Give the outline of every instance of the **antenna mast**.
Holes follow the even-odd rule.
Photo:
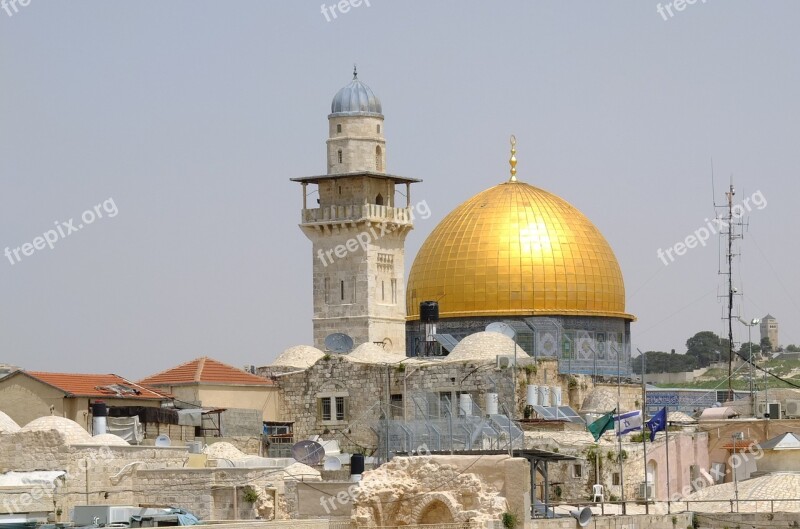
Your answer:
[[[732,384],[734,349],[733,330],[733,320],[734,296],[739,294],[733,284],[732,266],[734,254],[734,240],[743,238],[743,232],[740,228],[744,225],[739,219],[741,215],[734,216],[734,211],[733,199],[735,195],[735,190],[732,182],[726,194],[726,202],[722,207],[715,204],[715,208],[726,208],[726,229],[720,230],[720,236],[724,236],[727,244],[725,255],[725,271],[720,270],[720,275],[727,275],[727,315],[722,319],[727,320],[728,329],[728,352],[729,356],[728,367],[728,400],[732,401],[734,397]]]

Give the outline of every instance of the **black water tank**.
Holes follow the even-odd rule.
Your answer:
[[[363,454],[352,454],[350,461],[351,471],[351,475],[360,475],[364,473],[365,467],[365,458]]]
[[[104,402],[100,401],[96,401],[91,404],[92,414],[95,417],[104,417],[108,416],[107,406]]]
[[[424,301],[420,303],[420,318],[421,322],[426,323],[434,323],[439,321],[439,306],[437,301]]]

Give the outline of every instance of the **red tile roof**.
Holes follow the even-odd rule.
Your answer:
[[[244,371],[235,367],[207,357],[201,357],[175,367],[140,380],[140,384],[155,386],[207,383],[242,385],[272,386],[273,382],[267,379]]]
[[[161,392],[157,392],[140,384],[133,382],[114,374],[90,374],[58,373],[27,371],[18,371],[20,373],[61,390],[69,396],[74,397],[109,398],[116,398],[150,400],[166,400],[170,398],[168,394]]]

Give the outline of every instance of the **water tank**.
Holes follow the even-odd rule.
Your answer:
[[[547,386],[538,386],[539,400],[539,405],[546,407],[550,407],[550,388]]]
[[[459,397],[459,416],[473,416],[472,401],[470,394],[461,394]]]
[[[102,401],[96,401],[91,404],[92,418],[92,425],[93,427],[92,432],[94,436],[105,434],[107,431],[107,418],[108,412],[106,404]]]
[[[551,403],[552,406],[562,406],[562,388],[559,386],[552,386],[550,391]]]
[[[365,458],[363,454],[352,454],[350,460],[350,471],[351,475],[360,475],[364,473],[365,467]]]
[[[486,402],[485,401],[486,414],[493,415],[497,415],[498,413],[499,404],[498,393],[487,393],[485,398]]]
[[[538,385],[527,385],[526,405],[530,405],[534,406],[539,404]]]
[[[420,303],[420,321],[424,323],[434,323],[439,321],[439,305],[437,301],[424,301]]]

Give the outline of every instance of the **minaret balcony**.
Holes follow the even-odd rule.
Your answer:
[[[412,207],[400,208],[374,204],[359,204],[357,205],[334,205],[312,209],[302,209],[301,214],[301,224],[319,224],[368,221],[373,222],[385,222],[397,224],[406,224],[411,225],[413,221]]]

